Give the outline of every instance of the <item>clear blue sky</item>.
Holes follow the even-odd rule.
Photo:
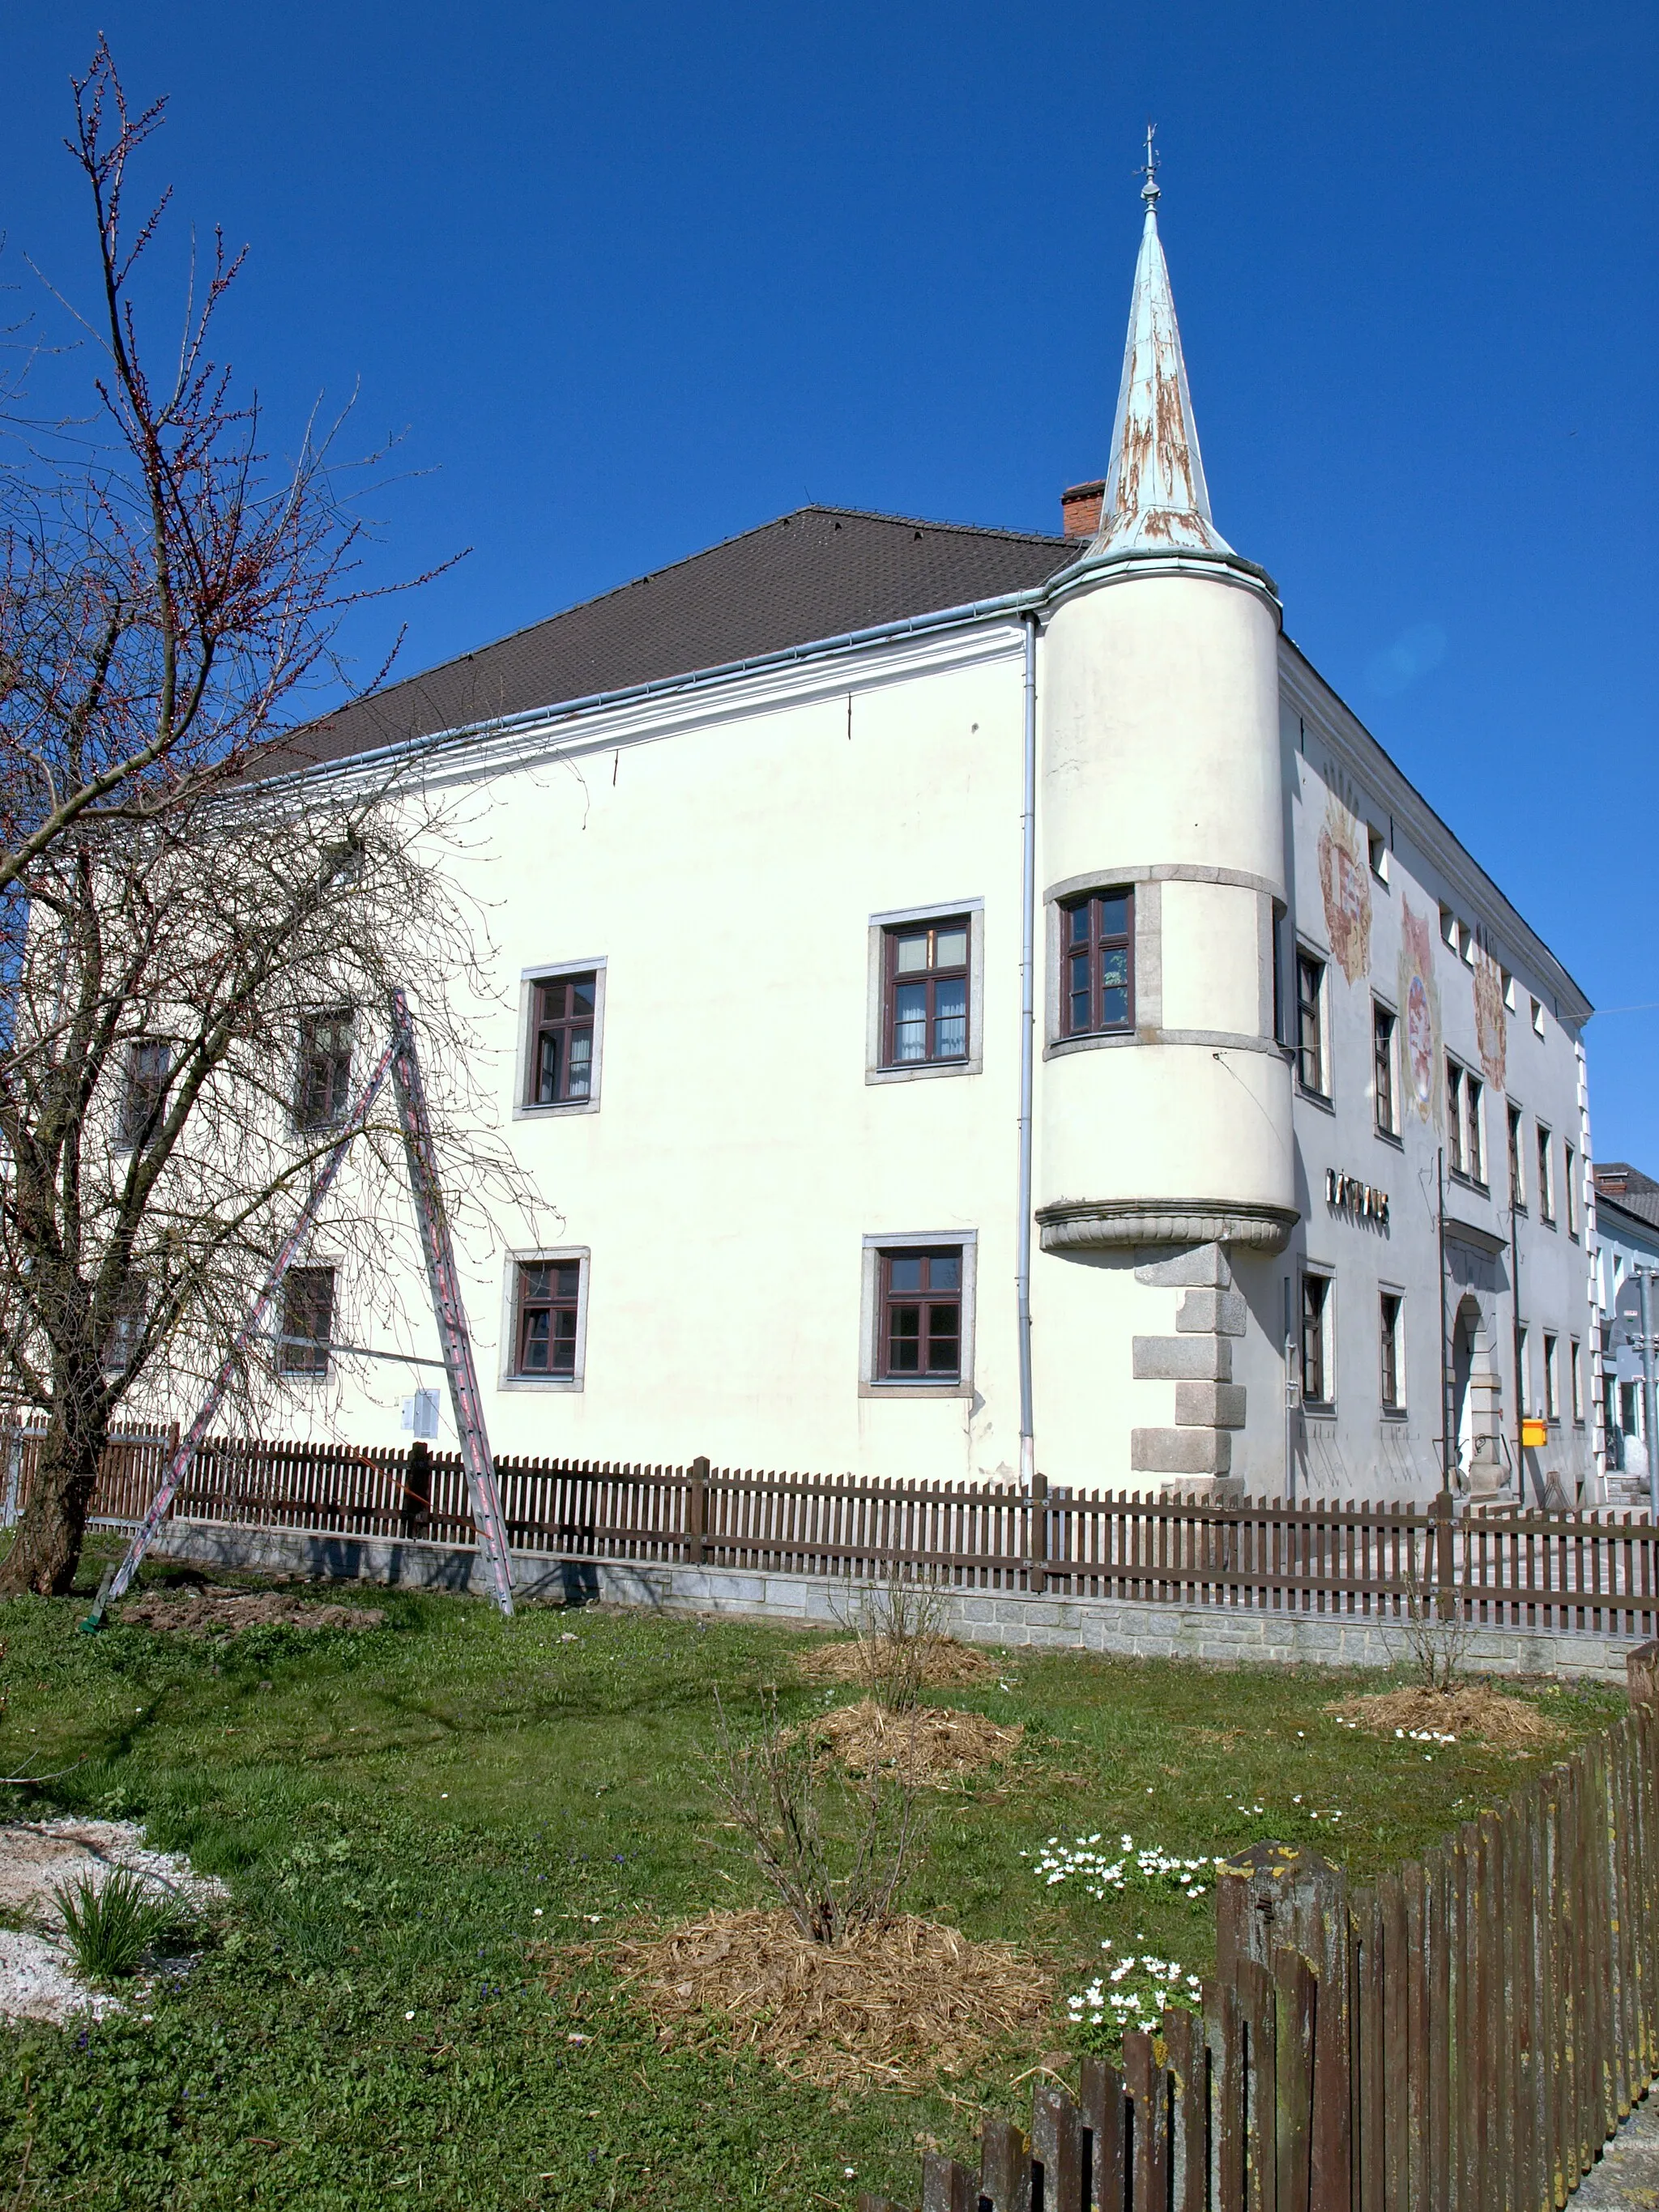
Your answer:
[[[259,9],[196,0],[21,0],[0,22],[0,268],[29,295],[23,251],[84,297],[88,240],[66,155],[67,78],[106,27],[134,94],[173,95],[152,173],[177,181],[179,216],[254,249],[226,326],[231,355],[289,435],[315,394],[358,399],[362,442],[398,430],[411,474],[380,501],[386,575],[473,549],[454,572],[353,632],[365,668],[405,617],[409,672],[811,499],[950,519],[1054,528],[1061,487],[1103,469],[1138,228],[1136,149],[1150,114],[1164,154],[1162,219],[1218,524],[1279,580],[1289,629],[1601,1006],[1659,1000],[1649,882],[1656,813],[1654,362],[1659,356],[1659,13],[1648,0],[1384,0],[1369,9],[1210,0],[1011,9],[973,0],[851,0],[822,7],[284,2]],[[1659,1170],[1659,1012],[1600,1017],[1590,1027],[1595,1149]]]

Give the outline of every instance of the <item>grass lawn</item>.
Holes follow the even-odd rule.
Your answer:
[[[0,2205],[43,2208],[376,2208],[408,2200],[459,2207],[849,2207],[860,2186],[918,2194],[917,2144],[969,2145],[981,2103],[1018,2112],[1036,2049],[924,2096],[805,2087],[755,2059],[668,2050],[616,1989],[602,1946],[608,1932],[763,1899],[757,1875],[701,1785],[716,1685],[736,1725],[756,1720],[764,1685],[777,1683],[787,1715],[822,1707],[824,1690],[790,1685],[792,1655],[809,1639],[770,1624],[532,1610],[505,1624],[480,1602],[369,1591],[386,1625],[350,1635],[256,1627],[223,1650],[125,1625],[78,1636],[85,1600],[0,1606],[0,1773],[86,1761],[45,1795],[0,1790],[0,1812],[37,1817],[56,1809],[144,1820],[149,1839],[230,1883],[225,1931],[180,1987],[89,2030],[0,2029]],[[1018,1653],[977,1691],[931,1694],[1026,1728],[1018,1763],[933,1798],[924,1851],[902,1902],[973,1936],[1013,1940],[1055,1966],[1063,1992],[1098,1971],[1103,1937],[1205,1968],[1211,1955],[1212,1903],[1133,1888],[1100,1903],[1034,1870],[1046,1840],[1094,1833],[1207,1856],[1264,1837],[1312,1841],[1364,1879],[1502,1799],[1541,1762],[1466,1743],[1432,1748],[1340,1728],[1326,1707],[1378,1681],[1313,1669],[1239,1670]],[[1622,1710],[1622,1691],[1538,1691],[1569,1741]]]

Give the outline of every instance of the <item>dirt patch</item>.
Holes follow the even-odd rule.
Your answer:
[[[921,1640],[922,1648],[914,1655],[879,1638],[862,1638],[817,1645],[798,1655],[797,1675],[808,1681],[833,1684],[854,1683],[869,1688],[900,1672],[914,1668],[910,1677],[924,1687],[969,1686],[995,1676],[998,1668],[982,1653],[947,1637],[930,1637]]]
[[[1018,1749],[1024,1732],[1021,1725],[1002,1726],[979,1714],[921,1705],[903,1716],[894,1713],[871,1698],[826,1712],[808,1724],[813,1740],[853,1772],[889,1771],[896,1778],[922,1784],[951,1782],[1009,1759]]]
[[[29,2018],[56,2025],[87,2013],[95,2017],[121,2008],[118,1998],[89,1989],[78,1978],[72,1954],[61,1940],[62,1920],[54,1888],[88,1877],[99,1887],[118,1868],[140,1875],[146,1887],[194,1912],[222,1902],[227,1894],[223,1883],[193,1872],[186,1858],[144,1847],[142,1829],[132,1824],[65,1818],[46,1822],[0,1824],[0,1916],[24,1926],[20,1929],[0,1929],[0,2018]]]
[[[362,1630],[380,1626],[386,1618],[383,1608],[320,1603],[267,1591],[233,1594],[187,1591],[163,1595],[152,1593],[128,1601],[121,1607],[119,1619],[158,1631],[198,1638],[218,1634],[234,1634],[255,1626],[289,1626],[308,1630]]]
[[[1501,1747],[1520,1749],[1541,1748],[1559,1740],[1564,1729],[1530,1703],[1502,1692],[1487,1682],[1477,1680],[1443,1692],[1414,1686],[1339,1702],[1326,1707],[1328,1711],[1357,1723],[1371,1734],[1474,1738]]]
[[[1009,1944],[974,1942],[955,1931],[914,1917],[902,1917],[832,1948],[807,1940],[782,1910],[718,1911],[659,1937],[625,1942],[613,1949],[634,1996],[658,2027],[660,2039],[754,2051],[789,2075],[830,2087],[860,2082],[918,2088],[937,2076],[964,2074],[1000,2041],[1018,2036],[1033,2047],[1050,2022],[1054,1992],[1036,1963]]]

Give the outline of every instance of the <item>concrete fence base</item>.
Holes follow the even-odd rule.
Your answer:
[[[1339,1667],[1389,1667],[1410,1657],[1403,1626],[1366,1616],[945,1589],[939,1592],[945,1630],[961,1640],[1005,1648],[1043,1648],[1237,1664],[1314,1663]],[[848,1584],[829,1577],[674,1564],[638,1564],[514,1553],[512,1561],[515,1593],[528,1601],[570,1605],[602,1601],[663,1611],[759,1615],[802,1626],[836,1627],[844,1613]],[[487,1595],[487,1584],[475,1549],[427,1542],[205,1522],[183,1522],[163,1528],[150,1556],[207,1566]],[[1465,1661],[1473,1671],[1624,1683],[1635,1637],[1539,1628],[1472,1626]]]

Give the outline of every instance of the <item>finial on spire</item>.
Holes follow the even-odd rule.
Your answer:
[[[1140,195],[1146,205],[1149,213],[1153,212],[1161,194],[1156,181],[1156,173],[1158,164],[1154,145],[1156,125],[1149,119],[1146,135],[1146,157],[1143,172],[1146,179]]]

